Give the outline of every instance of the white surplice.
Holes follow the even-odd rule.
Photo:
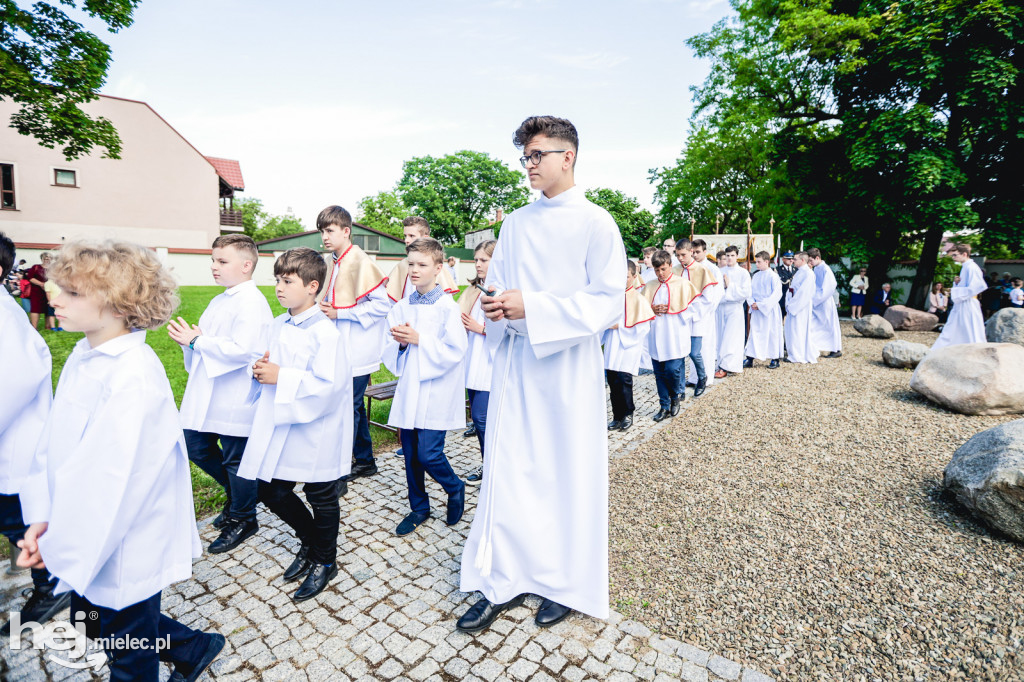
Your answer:
[[[466,389],[478,391],[489,391],[492,378],[493,355],[495,349],[494,345],[487,344],[486,335],[467,330],[466,377]],[[469,316],[486,327],[486,317],[482,309],[481,297],[477,296]]]
[[[340,334],[340,339],[355,377],[360,377],[380,370],[380,341],[385,331],[385,318],[393,305],[384,286],[378,286],[356,300],[355,305],[335,309],[337,316],[334,323]],[[332,268],[328,283],[324,290],[330,292],[334,290],[335,280],[342,261],[337,261]]]
[[[167,586],[191,576],[192,559],[201,553],[194,512],[189,463],[175,400],[162,363],[145,341],[146,331],[138,331],[114,338],[92,349],[85,337],[77,343],[62,372],[46,427],[20,495],[25,523],[48,522],[48,529],[38,542],[47,569],[60,580],[55,592],[75,591],[97,605],[118,610],[153,596]]]
[[[336,326],[316,305],[296,316],[285,313],[274,319],[269,328],[269,361],[280,366],[277,385],[251,383],[252,395],[256,402],[255,420],[237,474],[247,479],[269,481],[275,479],[298,482],[323,482],[335,480],[350,473],[354,416],[351,408],[352,384],[352,367]]]
[[[779,304],[782,294],[781,281],[777,273],[769,268],[763,271],[756,271],[751,278],[751,292],[748,302],[750,309],[750,328],[744,355],[759,360],[781,359],[784,352],[784,344],[782,314]],[[756,302],[757,308],[752,308]]]
[[[741,373],[744,359],[744,349],[746,326],[744,303],[751,294],[751,275],[746,269],[739,266],[730,266],[719,269],[723,276],[729,279],[729,286],[724,288],[724,293],[716,314],[717,322],[717,367],[732,373]]]
[[[787,291],[785,330],[785,342],[788,360],[795,363],[816,363],[819,356],[819,350],[813,341],[811,334],[811,320],[813,313],[813,300],[815,292],[815,278],[810,266],[804,265],[797,270]]]
[[[267,299],[253,281],[249,280],[228,289],[211,300],[197,323],[203,334],[196,339],[193,350],[187,345],[182,346],[184,363],[189,375],[180,410],[182,428],[228,436],[246,437],[250,434],[256,407],[247,400],[252,380],[251,366],[268,349],[267,328],[273,318]]]
[[[704,267],[711,272],[716,284],[705,288],[691,306],[693,313],[691,317],[691,335],[702,337],[701,357],[704,361],[706,375],[706,385],[711,386],[714,382],[714,375],[717,359],[717,310],[724,295],[724,285],[720,269],[706,258],[693,265]],[[696,370],[691,360],[687,357],[686,361],[687,373],[687,383],[694,384],[697,380]]]
[[[24,310],[4,288],[0,287],[0,361],[3,367],[3,386],[0,392],[0,493],[10,495],[17,494],[28,471],[51,407],[52,399],[51,377],[52,363],[49,348],[38,332],[32,327]]]
[[[985,325],[980,303],[976,297],[988,288],[981,270],[973,260],[969,259],[963,263],[959,274],[960,280],[952,288],[949,293],[952,306],[946,323],[938,339],[934,343],[931,349],[938,349],[949,345],[971,343],[986,343]]]
[[[831,268],[823,262],[812,269],[815,277],[815,294],[812,301],[813,311],[811,321],[811,333],[814,347],[821,351],[828,352],[842,351],[842,337],[837,308],[834,297],[837,287],[837,281]]]
[[[647,341],[650,356],[653,360],[664,362],[685,357],[691,352],[691,326],[689,320],[689,315],[696,302],[696,300],[685,310],[676,314],[657,314],[650,324],[651,328]],[[651,303],[653,305],[668,305],[670,301],[670,291],[663,282],[657,290]],[[674,273],[671,277],[680,277]]]
[[[411,304],[408,297],[396,303],[387,317],[387,329],[406,323],[419,333],[419,345],[410,345],[403,351],[389,332],[384,335],[382,354],[384,363],[388,370],[399,377],[387,424],[402,429],[425,429],[445,431],[465,427],[465,359],[468,343],[459,305],[450,295],[444,294],[433,304]]]
[[[483,480],[476,513],[462,557],[461,590],[480,590],[491,602],[502,603],[522,593],[533,593],[598,618],[608,617],[608,455],[603,360],[599,336],[621,316],[624,306],[623,274],[626,269],[626,255],[619,231],[609,213],[585,199],[582,188],[575,187],[550,198],[544,196],[506,217],[490,266],[487,281],[499,290],[522,290],[526,319],[487,324],[488,342],[498,343],[488,410]]]
[[[642,365],[643,350],[648,347],[647,341],[654,321],[641,322],[631,327],[625,327],[625,314],[623,314],[618,324],[618,328],[606,330],[602,338],[602,342],[604,350],[604,366],[606,370],[624,372],[637,376]]]

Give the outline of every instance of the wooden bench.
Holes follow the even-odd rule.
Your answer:
[[[395,393],[398,382],[399,381],[395,380],[378,384],[372,384],[367,387],[364,394],[367,400],[367,414],[370,424],[394,433],[399,430],[386,424],[376,422],[369,418],[372,413],[372,406],[373,400],[390,400],[394,398]]]

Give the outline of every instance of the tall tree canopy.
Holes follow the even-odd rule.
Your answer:
[[[121,143],[113,124],[103,117],[89,117],[79,106],[97,98],[96,93],[105,81],[111,57],[109,46],[67,15],[58,5],[74,7],[104,22],[112,33],[131,25],[138,0],[60,0],[56,2],[37,1],[29,9],[21,7],[15,0],[0,0],[0,99],[8,99],[22,106],[12,117],[11,126],[21,134],[33,136],[44,146],[52,149],[60,146],[66,159],[71,160],[90,153],[94,146],[103,148],[105,157],[120,158]]]
[[[357,221],[366,226],[394,236],[400,239],[403,238],[403,229],[402,220],[410,214],[399,195],[394,191],[382,191],[375,195],[364,197],[358,204],[358,216]]]
[[[242,212],[243,231],[257,242],[265,240],[297,233],[305,231],[305,227],[300,219],[290,213],[283,215],[274,215],[265,210],[262,200],[254,197],[235,198],[233,206]]]
[[[665,222],[707,211],[694,195],[709,191],[717,214],[746,202],[757,210],[770,205],[783,233],[823,248],[833,258],[844,255],[868,266],[873,281],[882,281],[892,261],[922,244],[919,269],[911,290],[910,304],[921,306],[932,278],[943,232],[980,228],[982,247],[1000,245],[1020,249],[1024,228],[1019,219],[1024,203],[1015,166],[1024,149],[1024,50],[1024,6],[1013,0],[903,0],[732,0],[737,14],[689,41],[698,55],[711,60],[711,75],[696,92],[695,133],[676,167],[654,172]],[[701,159],[724,160],[718,170]]]
[[[498,208],[510,211],[527,203],[529,195],[522,173],[513,170],[485,153],[464,150],[436,158],[430,156],[416,157],[403,163],[403,175],[395,189],[410,212],[423,216],[430,223],[433,237],[446,244],[457,244],[463,240],[465,233],[486,225],[486,221]]]
[[[641,254],[643,248],[654,234],[654,215],[646,209],[642,208],[636,198],[626,196],[622,191],[605,188],[588,189],[585,194],[588,199],[608,211],[616,222],[621,234],[627,255],[634,256]]]

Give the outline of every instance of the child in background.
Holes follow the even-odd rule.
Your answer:
[[[130,243],[65,244],[49,274],[62,288],[53,305],[66,330],[85,333],[64,365],[50,415],[21,493],[25,521],[30,524],[20,545],[19,566],[46,567],[60,580],[55,592],[71,591],[71,614],[93,614],[85,622],[87,636],[106,640],[111,681],[159,679],[159,660],[174,663],[173,679],[196,680],[225,646],[224,636],[194,630],[160,613],[161,589],[191,576],[192,561],[201,551],[195,520],[188,458],[172,390],[160,360],[145,342],[146,331],[165,325],[177,304],[174,280],[150,250]],[[117,645],[129,638],[136,640],[134,648]]]
[[[489,349],[486,342],[485,324],[486,318],[481,307],[481,292],[477,285],[485,285],[486,278],[491,258],[497,242],[493,240],[487,240],[477,245],[474,252],[476,275],[459,299],[462,323],[467,332],[468,348],[466,359],[466,384],[472,422],[479,444],[482,458],[484,453],[486,418],[492,371],[494,345]],[[482,465],[466,475],[466,483],[473,485],[479,485],[482,479]]]
[[[1011,307],[1018,308],[1024,308],[1024,290],[1022,290],[1022,285],[1024,285],[1024,280],[1018,278],[1012,279],[1012,287],[1009,293],[1009,299]]]
[[[605,371],[611,399],[613,419],[608,425],[609,430],[628,430],[633,422],[634,405],[633,400],[633,377],[639,373],[644,348],[648,346],[648,338],[655,315],[649,303],[634,286],[637,280],[637,264],[631,260],[627,260],[627,275],[624,312],[618,323],[606,331],[603,336]]]
[[[249,236],[233,234],[219,237],[213,242],[211,271],[215,282],[226,289],[211,301],[195,326],[180,317],[168,325],[168,335],[182,347],[184,361],[189,377],[181,404],[180,414],[190,460],[224,487],[228,498],[223,510],[212,524],[222,532],[211,544],[208,551],[215,554],[230,551],[256,533],[259,527],[256,516],[257,488],[255,482],[238,476],[238,468],[253,424],[255,405],[247,399],[252,385],[250,367],[267,349],[266,328],[273,318],[269,305],[251,277],[259,257],[255,243]]]
[[[0,533],[7,537],[16,556],[16,543],[23,538],[28,526],[24,523],[18,494],[41,436],[52,402],[52,363],[49,348],[37,331],[31,327],[27,316],[5,289],[0,294],[0,355],[6,366],[16,369],[4,373],[4,390],[0,394]],[[20,613],[21,622],[46,623],[69,604],[71,594],[54,595],[56,582],[45,568],[32,569],[33,588]],[[15,246],[11,239],[0,233],[0,281],[6,280],[14,264]],[[8,622],[0,630],[0,634],[8,634]]]
[[[49,278],[43,285],[43,289],[47,299],[46,322],[46,329],[54,331],[64,331],[56,322],[55,313],[52,302],[60,293],[60,287]]]
[[[653,418],[656,423],[679,414],[681,400],[686,398],[682,381],[683,360],[691,351],[691,330],[688,317],[684,315],[697,294],[690,281],[673,272],[671,256],[667,251],[658,251],[652,257],[652,263],[658,277],[644,287],[643,294],[651,306],[655,316],[649,336],[650,353],[653,363],[660,408]]]
[[[444,453],[445,431],[464,427],[465,370],[463,366],[468,344],[458,305],[436,281],[442,269],[443,247],[432,238],[419,238],[407,246],[410,283],[416,288],[408,297],[399,301],[388,315],[387,324],[391,332],[384,338],[383,359],[388,369],[399,378],[387,424],[400,429],[411,511],[396,529],[396,535],[403,536],[412,532],[430,517],[430,503],[425,487],[425,474],[429,474],[448,494],[446,523],[453,526],[462,519],[465,501],[465,483],[458,478]]]
[[[253,428],[238,471],[245,478],[258,480],[259,499],[294,530],[301,544],[293,563],[284,571],[284,581],[304,580],[292,597],[298,603],[319,594],[338,573],[336,558],[340,516],[338,495],[339,479],[350,472],[354,412],[350,409],[352,390],[352,367],[337,327],[318,306],[316,299],[327,277],[327,266],[320,254],[307,246],[287,250],[274,264],[277,298],[289,311],[275,318],[269,330],[269,349],[252,367],[258,399]],[[297,481],[303,483],[303,493],[312,510],[312,514],[293,490]]]

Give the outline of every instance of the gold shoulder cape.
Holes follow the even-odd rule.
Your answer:
[[[688,281],[693,287],[697,295],[701,295],[706,288],[717,283],[711,270],[702,265],[694,260],[689,266],[678,266],[673,268],[673,272],[681,278]]]
[[[642,292],[643,296],[651,305],[657,292],[663,285],[669,288],[668,314],[678,314],[686,310],[695,298],[699,295],[691,283],[683,277],[675,274],[665,282],[656,279],[646,284]],[[704,268],[699,269],[706,272]]]
[[[480,290],[473,286],[470,286],[462,293],[458,301],[461,312],[467,315],[470,315],[475,304],[481,294]]]
[[[345,252],[334,266],[337,272],[333,274],[333,287],[326,295],[326,300],[336,309],[350,308],[356,305],[357,300],[363,297],[384,283],[386,279],[381,271],[362,249],[352,244]]]
[[[632,287],[626,290],[625,297],[625,327],[630,328],[642,323],[648,322],[654,319],[655,315],[648,300],[640,292],[636,287]]]
[[[404,298],[406,284],[408,277],[408,260],[406,257],[394,267],[389,275],[386,290],[389,297],[396,302]],[[442,267],[436,282],[442,285],[446,293],[454,295],[458,293],[458,288],[446,267]]]

